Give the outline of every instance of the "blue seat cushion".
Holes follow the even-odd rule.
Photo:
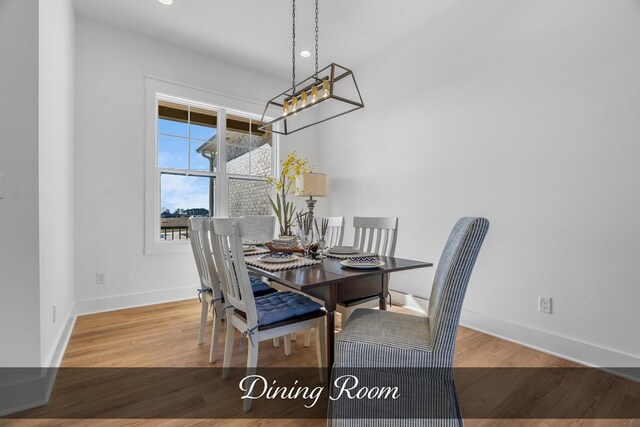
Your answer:
[[[257,277],[250,276],[250,279],[251,285],[254,295],[257,293],[264,293],[264,291],[268,291],[273,289],[268,285],[268,284],[261,280]]]
[[[264,326],[314,312],[321,309],[321,305],[302,295],[294,292],[284,291],[286,292],[278,292],[254,298],[257,311],[258,321],[258,326]]]
[[[261,296],[270,294],[278,292],[277,290],[270,287],[268,284],[256,277],[250,276],[250,281],[254,296]],[[222,302],[224,302],[224,293],[221,291]]]

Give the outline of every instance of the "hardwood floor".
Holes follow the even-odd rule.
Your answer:
[[[198,301],[190,300],[78,317],[61,366],[67,368],[198,368],[211,367],[208,360],[211,320],[208,325],[205,345],[196,345],[199,326],[200,307]],[[580,366],[571,362],[462,327],[459,328],[454,366],[462,368],[519,368],[550,367],[571,368]],[[206,426],[326,426],[325,420],[239,420],[155,419],[151,420],[25,419],[0,419],[0,425],[34,426],[104,426]],[[304,348],[302,333],[297,340],[292,343],[292,356],[284,356],[283,346],[276,348],[269,342],[260,343],[259,367],[316,367],[315,343],[312,339],[311,348]],[[473,427],[495,426],[499,427],[524,426],[640,426],[640,420],[593,420],[587,419],[565,420],[499,420],[467,419],[465,425]],[[601,375],[592,388],[594,401],[601,400],[601,390],[621,392],[615,402],[633,406],[640,402],[640,392],[626,381],[611,375]],[[237,332],[232,366],[243,367],[246,362],[246,348],[240,348]],[[57,402],[65,401],[64,386],[56,384],[52,396]],[[23,416],[41,416],[47,407],[26,411]],[[200,397],[205,400],[215,398],[213,390],[205,390]],[[214,366],[221,366],[223,344],[218,349],[218,360]],[[417,315],[415,312],[392,306],[391,310]],[[241,411],[240,401],[228,405],[237,404],[237,410]]]

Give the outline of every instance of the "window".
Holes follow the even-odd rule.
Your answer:
[[[274,138],[271,132],[258,129],[260,118],[256,113],[260,105],[147,78],[147,145],[145,253],[159,253],[189,250],[188,240],[188,218],[192,216],[207,216],[236,217],[244,215],[270,215],[271,210],[268,198],[271,189],[265,178],[271,176],[276,160]],[[220,107],[226,101],[231,105],[227,108]]]

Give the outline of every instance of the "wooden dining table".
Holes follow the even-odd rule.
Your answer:
[[[327,332],[327,359],[329,368],[333,366],[335,341],[335,314],[336,308],[339,303],[347,304],[351,301],[373,296],[377,296],[379,300],[379,309],[386,310],[386,299],[388,292],[389,273],[421,268],[433,267],[432,263],[392,257],[379,256],[379,259],[384,262],[383,266],[371,269],[357,269],[343,266],[340,259],[328,257],[322,260],[319,264],[274,272],[247,265],[248,269],[252,272],[324,301],[324,306],[327,312],[326,328]]]

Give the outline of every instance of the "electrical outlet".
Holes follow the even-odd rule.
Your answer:
[[[551,297],[547,297],[539,296],[538,299],[538,311],[543,313],[550,314],[552,313],[552,299]]]
[[[106,274],[101,272],[97,272],[99,273],[96,273],[96,284],[106,284]]]
[[[52,308],[52,319],[53,323],[56,323],[56,305],[54,304]]]

